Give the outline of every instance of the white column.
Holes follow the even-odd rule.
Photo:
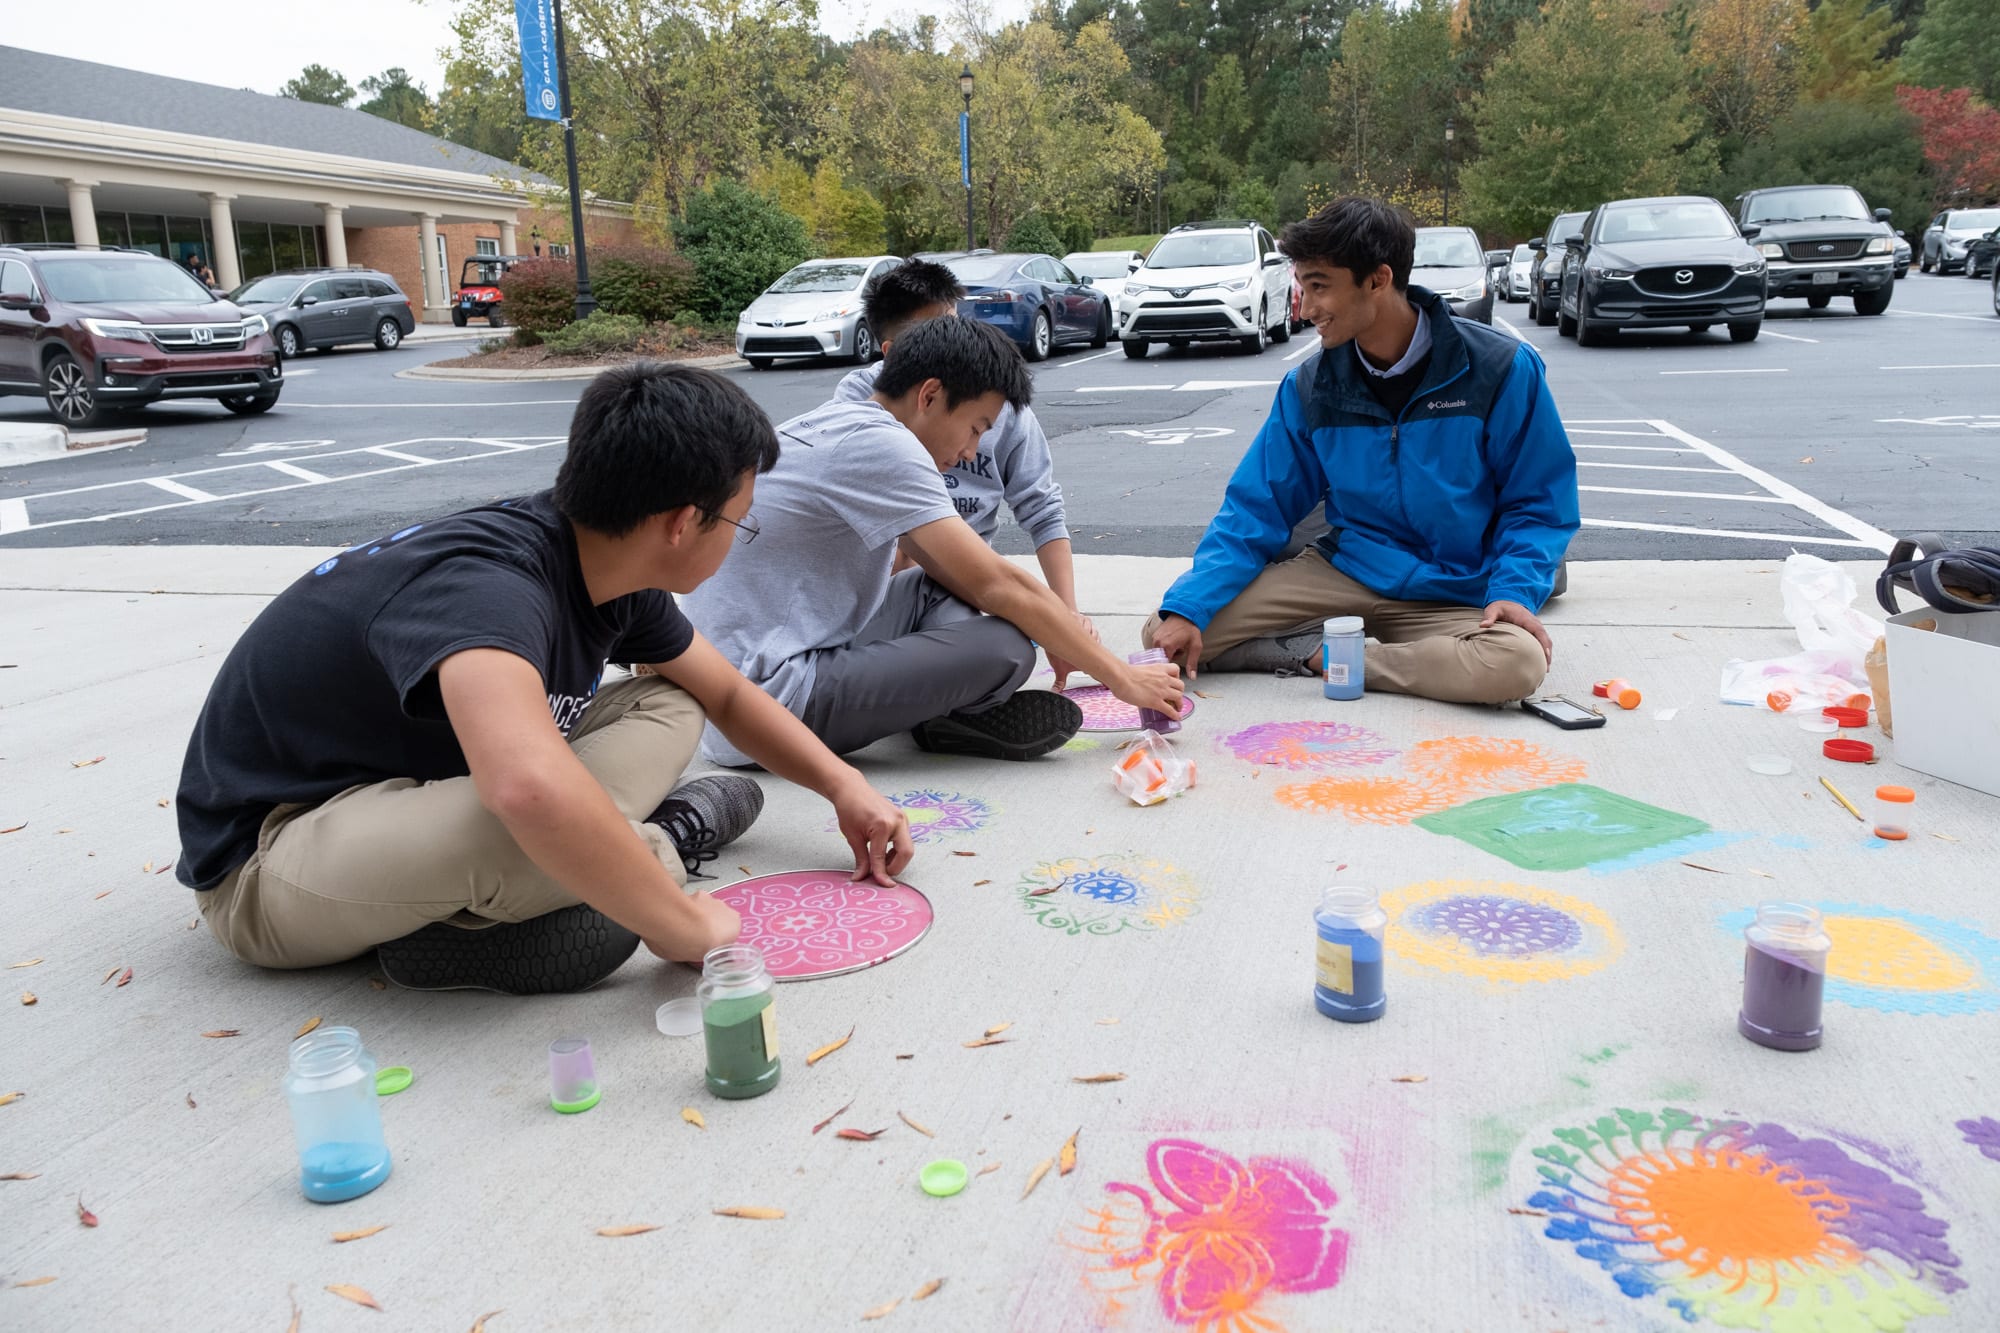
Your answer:
[[[443,277],[438,265],[437,229],[438,215],[427,213],[419,215],[420,228],[421,268],[424,293],[423,298],[427,318],[433,309],[441,308],[446,303],[439,294],[444,290]]]
[[[207,257],[216,277],[217,286],[226,291],[232,290],[241,284],[238,243],[233,221],[231,202],[236,196],[224,193],[211,193],[206,196],[210,204],[211,254]]]
[[[63,182],[67,190],[74,242],[80,245],[95,245],[99,243],[99,235],[95,219],[92,190],[97,181],[70,179]]]
[[[348,263],[344,232],[343,207],[335,204],[321,204],[326,245],[325,263],[331,267],[345,267]]]
[[[516,224],[513,220],[501,220],[500,225],[500,249],[502,254],[509,255],[517,253],[516,247],[517,243]]]

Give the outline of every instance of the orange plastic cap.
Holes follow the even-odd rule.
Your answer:
[[[1915,792],[1907,787],[1892,785],[1885,785],[1877,788],[1875,794],[1877,799],[1889,803],[1912,803],[1916,798]]]

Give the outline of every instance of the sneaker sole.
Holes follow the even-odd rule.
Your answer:
[[[1077,734],[1083,723],[1082,709],[1072,701],[1051,691],[1020,691],[994,709],[975,715],[949,715],[922,724],[911,733],[919,748],[928,752],[1023,761],[1039,757],[1060,748]]]
[[[378,960],[385,976],[400,987],[416,990],[477,989],[515,996],[583,991],[609,977],[637,950],[640,938],[589,906],[580,904],[522,922],[501,924],[474,930],[438,923],[377,947]]]

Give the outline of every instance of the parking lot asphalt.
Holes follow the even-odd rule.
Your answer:
[[[1986,442],[2000,425],[2000,329],[1982,283],[1912,273],[1885,317],[1855,317],[1848,302],[1818,313],[1793,300],[1774,304],[1757,343],[1733,345],[1723,332],[1621,334],[1610,348],[1585,349],[1527,321],[1525,305],[1500,305],[1495,320],[1543,354],[1554,394],[1579,453],[1585,526],[1571,553],[1578,559],[1766,558],[1797,548],[1839,559],[1885,548],[1890,535],[1926,530],[1991,544],[2000,468]],[[139,447],[0,471],[0,544],[348,544],[415,517],[539,488],[553,478],[579,382],[438,383],[397,378],[395,372],[464,352],[463,346],[408,346],[389,353],[358,349],[300,358],[278,408],[245,420],[202,402],[155,406],[130,418],[150,431]],[[1285,372],[1313,350],[1309,332],[1254,356],[1206,346],[1132,361],[1117,348],[1063,354],[1035,368],[1037,410],[1053,443],[1079,552],[1178,556],[1191,550]],[[827,399],[846,367],[794,362],[766,372],[726,369],[778,421]],[[46,420],[34,399],[0,399],[0,420]],[[1025,549],[1019,533],[1003,526],[1002,549]]]

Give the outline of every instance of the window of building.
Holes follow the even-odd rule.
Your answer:
[[[274,261],[274,254],[270,227],[263,223],[239,223],[235,223],[240,259],[240,275],[244,281],[269,274],[279,267]]]
[[[129,244],[126,225],[126,219],[124,213],[98,212],[96,218],[99,244],[107,246],[125,246]]]
[[[165,219],[158,214],[127,214],[130,246],[165,256]]]
[[[0,244],[40,243],[47,240],[41,207],[32,205],[0,205]]]
[[[570,258],[570,248],[567,244],[551,243],[548,247],[550,258]]]
[[[475,239],[475,257],[497,256],[501,254],[499,238],[492,238],[481,237]]]
[[[304,267],[307,261],[300,227],[294,224],[272,224],[270,228],[272,239],[272,262],[274,271]]]

